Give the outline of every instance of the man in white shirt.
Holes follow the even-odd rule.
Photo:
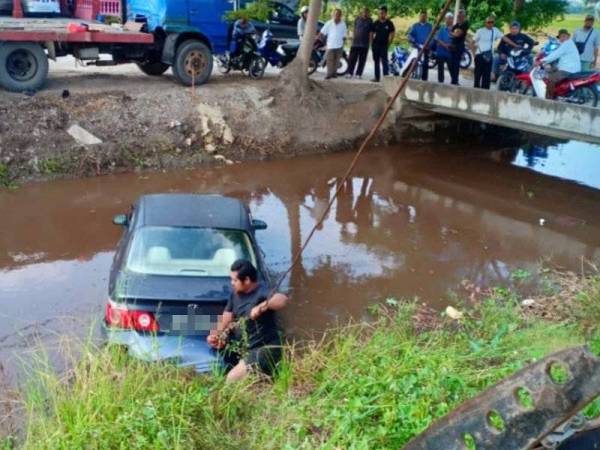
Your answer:
[[[595,19],[593,15],[586,15],[584,23],[584,27],[574,31],[573,40],[579,48],[581,63],[582,67],[582,71],[591,71],[597,64],[598,56],[600,45],[600,33],[595,29],[593,27]]]
[[[309,9],[308,6],[303,6],[300,11],[301,16],[300,17],[297,23],[297,33],[300,40],[301,41],[303,37],[305,29],[307,17]]]
[[[556,70],[549,72],[547,76],[547,86],[546,99],[553,99],[555,96],[555,89],[557,84],[573,73],[581,72],[581,64],[579,52],[573,40],[570,39],[570,33],[565,29],[560,29],[558,36],[561,44],[556,50],[552,52],[540,61],[536,61],[535,65],[550,64],[557,61]]]
[[[324,25],[320,32],[320,38],[323,39],[326,35],[326,48],[327,52],[326,61],[327,73],[325,79],[335,78],[337,69],[339,65],[343,52],[343,48],[347,33],[347,28],[345,23],[342,19],[342,13],[341,9],[337,8],[333,12],[333,18]]]
[[[472,49],[475,54],[474,87],[489,90],[490,88],[493,59],[493,51],[496,42],[501,39],[505,40],[511,45],[516,46],[516,44],[509,42],[511,40],[503,35],[502,31],[495,27],[495,18],[491,16],[486,19],[485,26],[477,31],[473,39],[472,45]]]

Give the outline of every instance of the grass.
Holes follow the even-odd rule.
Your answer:
[[[374,322],[349,325],[330,332],[319,342],[312,342],[301,349],[289,347],[286,358],[272,384],[253,378],[235,385],[225,385],[222,375],[198,376],[187,371],[163,365],[150,365],[130,359],[113,349],[87,350],[66,375],[57,375],[41,360],[33,370],[24,401],[27,418],[22,447],[26,449],[115,448],[166,449],[208,448],[215,449],[396,449],[427,428],[430,423],[489,386],[549,353],[584,342],[590,336],[594,350],[600,350],[600,334],[593,329],[600,316],[600,279],[594,279],[572,298],[579,315],[588,319],[591,328],[577,323],[577,313],[572,320],[555,323],[522,312],[515,294],[506,290],[497,290],[473,309],[467,310],[459,321],[436,315],[431,317],[427,327],[420,327],[416,304],[390,301],[375,311]],[[600,415],[600,401],[587,408],[590,416]],[[505,425],[492,415],[489,422],[500,429]],[[525,407],[531,400],[526,391],[519,394]],[[415,327],[429,330],[416,332]]]

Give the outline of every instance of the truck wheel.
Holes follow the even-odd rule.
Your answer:
[[[42,47],[38,44],[33,43],[5,42],[0,47],[0,85],[7,90],[15,92],[30,91],[35,91],[41,88],[46,81],[48,73],[48,59]]]
[[[212,72],[213,64],[213,58],[210,49],[203,43],[197,40],[189,40],[184,42],[178,47],[173,66],[173,71],[175,76],[180,83],[187,86],[195,85],[200,85],[206,82],[209,78]]]
[[[146,74],[152,76],[160,76],[166,72],[170,66],[166,64],[159,61],[157,62],[151,62],[145,61],[147,62],[137,62],[136,64],[142,72]]]

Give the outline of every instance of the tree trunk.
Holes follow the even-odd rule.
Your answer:
[[[454,24],[458,23],[457,22],[458,12],[459,14],[460,9],[462,9],[462,1],[460,0],[456,0],[454,16]]]

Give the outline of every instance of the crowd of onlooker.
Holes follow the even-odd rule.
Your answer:
[[[444,83],[446,67],[450,75],[452,84],[458,85],[461,59],[465,51],[469,50],[475,55],[474,88],[489,89],[492,81],[498,77],[501,67],[505,64],[512,49],[531,48],[536,44],[533,39],[522,32],[520,23],[515,21],[510,24],[510,32],[505,34],[495,26],[495,18],[491,16],[486,19],[484,26],[477,30],[472,38],[468,36],[470,25],[464,10],[459,10],[456,17],[451,13],[447,13],[443,24],[434,32],[426,11],[421,12],[418,20],[408,31],[408,42],[415,48],[423,49],[421,79],[427,81],[429,74],[429,58],[436,58],[439,83]],[[374,65],[374,82],[380,81],[382,72],[385,77],[390,73],[388,58],[389,50],[396,33],[394,24],[388,15],[387,6],[380,6],[376,18],[372,19],[369,9],[365,7],[355,19],[351,39],[348,71],[346,77],[362,77],[370,48]],[[568,30],[560,30],[558,36],[560,47],[544,58],[541,63],[555,63],[548,76],[550,92],[556,83],[575,72],[592,70],[597,66],[600,43],[600,34],[594,27],[594,16],[587,15],[583,27],[575,31],[572,38]],[[320,29],[319,38],[326,42],[327,54],[327,79],[335,78],[337,69],[348,35],[348,31],[341,9],[336,8],[331,19]],[[298,36],[303,37],[308,9],[303,7],[298,25]],[[425,46],[429,37],[433,32],[433,39]]]

